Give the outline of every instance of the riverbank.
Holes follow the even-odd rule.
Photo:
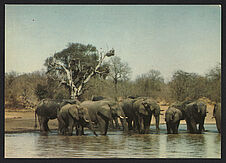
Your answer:
[[[12,109],[6,108],[5,111],[5,133],[11,133],[30,132],[39,131],[39,126],[36,128],[34,128],[35,122],[35,118],[34,109]],[[212,119],[213,111],[213,105],[207,105],[207,112],[208,112],[205,120],[205,124],[215,124],[215,119]],[[50,120],[48,124],[49,124],[49,128],[52,130],[57,130],[58,126],[58,123],[56,119],[54,120]],[[164,121],[165,114],[164,116],[166,109],[167,111],[168,106],[161,106],[162,114],[164,114],[160,116],[160,124],[165,124],[165,119]],[[151,124],[155,125],[155,120],[153,117],[152,120]],[[185,121],[183,120],[182,119],[181,124],[185,124]],[[38,121],[37,119],[37,123],[38,125]]]

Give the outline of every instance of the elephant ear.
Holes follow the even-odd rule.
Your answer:
[[[74,119],[79,120],[79,118],[78,107],[75,105],[74,105],[68,109],[69,114],[74,118]]]

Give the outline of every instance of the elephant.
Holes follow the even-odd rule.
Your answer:
[[[92,101],[106,101],[104,102],[108,101],[108,103],[111,107],[112,111],[112,120],[110,120],[109,128],[110,127],[112,127],[114,129],[120,129],[120,126],[118,120],[119,117],[123,128],[123,130],[128,131],[128,126],[125,121],[125,119],[124,121],[125,115],[121,107],[118,102],[110,98],[108,98],[101,96],[93,96],[92,99]]]
[[[136,100],[129,98],[125,99],[123,99],[120,103],[120,105],[124,113],[127,118],[126,120],[128,124],[128,127],[129,131],[132,130],[136,131],[135,130],[135,123],[139,123],[137,121],[137,117],[135,111],[133,107],[133,104]]]
[[[207,107],[205,103],[201,101],[195,101],[186,105],[184,109],[185,119],[187,126],[187,128],[188,132],[193,133],[203,133],[201,132],[205,131],[204,124],[205,119],[207,111],[206,112],[206,107]],[[199,129],[197,129],[197,124],[199,124]]]
[[[140,97],[136,98],[130,98],[124,99],[121,103],[121,105],[126,117],[129,117],[127,118],[128,126],[129,130],[133,130],[132,129],[136,132],[141,133],[147,133],[149,132],[152,115],[154,115],[156,120],[156,130],[159,131],[159,124],[160,108],[158,104],[152,99],[144,97]]]
[[[221,132],[221,103],[218,103],[214,105],[213,116],[214,119],[215,117],[217,129],[220,134]]]
[[[146,107],[144,108],[148,108],[149,109],[150,119],[150,124],[148,121],[146,125],[147,125],[146,129],[149,130],[152,117],[152,114],[155,118],[156,123],[156,130],[158,133],[160,129],[159,128],[160,115],[162,114],[159,112],[164,110],[160,110],[160,106],[158,105],[156,101],[151,98],[144,98],[144,100],[142,104]]]
[[[68,131],[68,135],[72,135],[73,133],[73,128],[76,127],[76,135],[82,135],[84,134],[83,127],[87,127],[91,130],[93,131],[94,135],[98,136],[97,135],[95,131],[88,112],[88,109],[80,106],[79,104],[66,104],[60,109],[57,115],[58,123],[58,130],[60,134],[66,135]]]
[[[109,101],[104,101],[100,100],[102,101],[83,101],[81,104],[82,107],[86,107],[88,110],[89,116],[90,114],[91,121],[98,125],[98,126],[100,130],[100,134],[102,135],[106,135],[108,130],[109,122],[109,121],[113,119],[112,116],[112,110],[110,106]]]
[[[181,110],[171,106],[169,106],[165,113],[165,118],[167,129],[167,133],[170,134],[176,134],[178,133],[178,129],[180,122],[181,119],[182,121],[183,117],[182,112]]]
[[[92,99],[92,101],[99,101],[105,99],[105,97],[101,96],[93,96]]]
[[[35,126],[33,127],[37,128],[37,120],[36,116],[38,116],[38,119],[40,127],[40,131],[42,132],[46,132],[50,131],[49,127],[48,126],[48,121],[57,118],[57,113],[60,109],[63,106],[69,103],[72,104],[79,103],[79,101],[75,100],[68,99],[60,100],[42,99],[38,104],[35,110]]]
[[[125,133],[128,132],[128,125],[126,121],[127,117],[126,117],[122,108],[119,102],[118,101],[110,100],[104,100],[103,103],[104,101],[110,106],[111,110],[112,118],[114,120],[115,124],[115,128],[120,128],[118,121],[118,117],[119,118],[123,128],[123,130]],[[112,120],[109,121],[112,122]]]

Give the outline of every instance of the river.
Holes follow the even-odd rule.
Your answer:
[[[206,132],[202,134],[190,134],[186,133],[186,125],[180,125],[179,130],[179,134],[166,134],[166,125],[160,125],[160,132],[158,135],[155,131],[155,127],[151,125],[151,133],[142,135],[136,134],[126,135],[121,131],[109,131],[107,136],[94,136],[92,132],[88,130],[84,130],[86,135],[82,136],[66,136],[58,135],[56,131],[46,134],[41,134],[40,132],[22,133],[5,134],[5,158],[221,158],[221,135],[217,132],[216,125],[205,125]]]

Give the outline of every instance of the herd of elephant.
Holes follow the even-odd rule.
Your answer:
[[[109,127],[110,126],[114,128],[120,128],[118,120],[119,118],[123,129],[124,133],[131,133],[148,134],[150,131],[150,126],[152,115],[155,117],[156,131],[159,132],[159,124],[161,112],[160,107],[156,101],[148,97],[126,98],[119,101],[116,101],[112,99],[106,99],[102,97],[95,97],[91,100],[81,102],[77,100],[58,100],[42,99],[35,110],[35,127],[37,127],[37,120],[36,116],[38,116],[39,123],[41,132],[46,132],[50,131],[48,124],[49,119],[58,119],[58,133],[64,135],[72,135],[75,128],[76,132],[76,135],[84,135],[84,127],[88,127],[97,137],[96,131],[100,131],[100,135],[106,135]],[[165,118],[168,134],[177,134],[180,120],[185,120],[187,125],[187,131],[190,133],[201,133],[206,130],[204,128],[204,123],[207,111],[206,110],[206,103],[199,101],[185,101],[174,103],[169,106],[165,113]],[[219,103],[214,105],[213,116],[216,120],[217,130],[221,133],[221,104]]]

